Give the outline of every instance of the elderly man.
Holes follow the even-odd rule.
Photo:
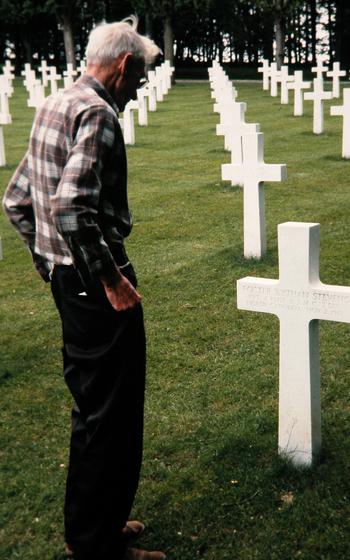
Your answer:
[[[159,53],[158,47],[149,39],[138,34],[136,18],[130,18],[131,25],[126,21],[98,26],[91,32],[87,48],[87,72],[71,88],[47,99],[35,118],[27,152],[8,186],[4,199],[4,209],[31,251],[35,266],[45,281],[51,281],[51,289],[62,321],[63,337],[63,356],[65,380],[74,399],[69,467],[66,488],[65,515],[66,553],[78,560],[114,560],[125,558],[133,560],[162,559],[165,554],[132,548],[129,541],[143,530],[142,523],[128,520],[137,488],[141,464],[145,370],[145,341],[142,310],[134,271],[124,249],[124,238],[129,235],[132,225],[127,198],[127,166],[125,148],[118,116],[145,79],[145,65],[151,63]]]

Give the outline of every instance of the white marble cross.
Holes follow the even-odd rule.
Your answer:
[[[126,145],[135,145],[135,137],[134,114],[134,110],[138,109],[138,102],[134,100],[130,100],[126,105],[123,112],[123,130],[124,140]]]
[[[303,89],[308,89],[312,86],[310,81],[303,81],[303,71],[299,70],[294,72],[294,81],[287,84],[288,89],[294,90],[294,116],[303,116]]]
[[[237,281],[237,296],[238,308],[242,309],[274,314],[278,316],[280,321],[279,419],[279,451],[290,458],[294,464],[308,466],[321,449],[321,419],[318,320],[326,320],[350,323],[350,287],[335,286],[323,284],[319,278],[319,244],[320,224],[288,222],[278,226],[279,280],[247,277]]]
[[[3,125],[7,124],[11,124],[12,120],[11,115],[9,109],[8,97],[9,93],[9,85],[7,80],[4,75],[0,75],[0,124]]]
[[[343,105],[339,106],[331,106],[330,111],[331,116],[342,116],[343,118],[342,146],[342,157],[345,159],[350,159],[350,88],[343,88]]]
[[[155,112],[157,109],[157,82],[155,74],[155,71],[148,71],[147,77],[149,82],[147,86],[148,94],[149,94],[148,99],[148,108],[150,112]]]
[[[327,76],[332,78],[332,91],[333,97],[338,98],[340,97],[340,77],[342,77],[346,76],[346,71],[340,70],[340,63],[338,62],[334,62],[333,65],[333,70],[327,72]]]
[[[289,71],[288,66],[285,65],[281,67],[280,76],[278,80],[281,84],[281,104],[288,104],[289,102],[288,89],[288,84],[294,81],[294,76],[288,74]]]
[[[169,60],[165,60],[163,64],[166,78],[167,88],[170,89],[172,85],[171,82],[171,78],[175,70],[175,68],[174,67],[170,65],[170,61]]]
[[[48,85],[48,80],[49,68],[46,60],[42,59],[44,60],[41,60],[41,65],[38,69],[42,76],[42,83],[44,87],[47,87]]]
[[[149,93],[146,87],[142,87],[137,90],[138,110],[138,124],[141,126],[147,126],[148,124],[147,101],[147,99],[149,95]]]
[[[262,66],[258,67],[258,72],[263,74],[263,90],[268,91],[269,89],[270,68],[269,62],[267,59],[263,59],[262,62]]]
[[[164,79],[163,74],[159,66],[158,65],[155,69],[155,79],[157,88],[156,89],[156,96],[157,102],[162,102],[164,99],[164,93],[165,95],[164,86]]]
[[[14,91],[12,84],[12,83],[15,78],[15,73],[14,75],[15,67],[10,63],[12,62],[8,59],[3,67],[3,73],[7,80],[8,84],[8,93],[9,97],[11,97]]]
[[[281,73],[277,68],[277,63],[273,62],[270,66],[270,86],[271,90],[270,92],[272,97],[277,97],[278,95],[278,82],[280,78],[281,74]]]
[[[328,66],[323,66],[323,63],[321,59],[318,59],[317,61],[317,65],[311,69],[313,73],[316,73],[316,78],[322,78],[323,80],[323,73],[327,72],[328,68]]]
[[[48,81],[50,82],[51,91],[51,95],[55,95],[58,91],[58,87],[57,82],[61,80],[62,76],[58,74],[57,75],[56,67],[54,66],[50,66],[49,69]]]
[[[5,145],[2,125],[10,124],[12,121],[11,115],[9,111],[8,98],[8,82],[3,74],[0,78],[0,167],[5,166],[6,164]]]
[[[264,163],[264,138],[263,133],[253,133],[242,136],[242,142],[243,162],[238,164],[234,163],[222,165],[222,176],[223,180],[229,180],[238,184],[243,184],[244,188],[244,254],[245,258],[260,258],[266,253],[266,233],[264,199],[264,186],[263,181],[282,181],[286,176],[286,165],[273,165]]]
[[[67,63],[67,69],[63,72],[64,80],[64,88],[66,89],[72,86],[74,82],[74,78],[78,75],[78,71],[74,69],[73,64],[71,63]]]
[[[77,68],[77,70],[80,74],[81,75],[85,74],[86,70],[86,64],[85,60],[82,59],[80,62],[80,64]]]
[[[313,132],[316,134],[320,134],[324,132],[324,100],[328,100],[332,99],[332,92],[328,92],[324,91],[323,86],[323,78],[317,78],[313,80],[314,86],[314,92],[306,92],[304,95],[305,100],[313,100]]]
[[[243,134],[247,133],[260,132],[260,125],[255,123],[245,123],[245,113],[247,108],[247,104],[243,102],[231,102],[230,106],[227,107],[227,111],[220,113],[220,123],[216,127],[216,135],[223,135],[225,139],[225,149],[231,151],[232,157],[232,163],[242,163],[242,149],[241,138]],[[233,182],[232,184],[237,184]]]
[[[30,96],[27,102],[28,107],[32,107],[36,109],[37,110],[41,107],[45,100],[45,90],[44,86],[41,82],[40,80],[35,80],[35,81],[32,85],[30,92]]]
[[[29,90],[30,92],[31,85],[32,83],[36,78],[34,69],[33,71],[29,63],[25,63],[25,66],[24,71],[21,72],[21,74],[24,78],[23,84],[24,84],[28,92]]]

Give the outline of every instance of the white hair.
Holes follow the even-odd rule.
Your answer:
[[[150,37],[140,35],[137,31],[138,18],[133,15],[119,22],[98,24],[90,33],[86,50],[87,64],[109,64],[122,53],[129,52],[138,58],[144,58],[146,65],[151,64],[160,52],[159,48]]]

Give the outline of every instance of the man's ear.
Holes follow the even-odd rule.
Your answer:
[[[132,53],[128,52],[126,52],[121,55],[119,67],[121,75],[123,75],[123,76],[127,75],[130,70],[132,66],[133,61],[133,57]]]

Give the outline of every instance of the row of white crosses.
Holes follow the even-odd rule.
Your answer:
[[[124,109],[123,116],[120,120],[123,131],[124,139],[126,145],[135,145],[135,135],[134,112],[138,111],[138,122],[139,126],[148,126],[148,111],[153,112],[157,110],[157,102],[162,102],[171,87],[171,78],[174,70],[169,61],[165,61],[153,70],[148,71],[147,77],[148,81],[147,85],[137,90],[137,100],[132,100],[128,102]]]
[[[313,81],[313,91],[303,93],[303,90],[311,88],[311,82],[303,80],[303,71],[296,71],[292,77],[288,73],[288,66],[283,66],[278,72],[276,62],[269,65],[268,61],[264,59],[261,66],[257,71],[263,74],[263,90],[269,90],[269,79],[270,81],[272,97],[278,95],[277,84],[281,82],[281,103],[284,104],[288,103],[288,89],[294,90],[294,116],[303,116],[303,99],[313,101],[313,132],[321,135],[324,131],[324,101],[340,97],[340,78],[346,76],[346,72],[340,69],[340,62],[334,62],[332,71],[328,71],[328,67],[323,65],[322,59],[318,59],[316,67],[312,67],[312,72],[316,74],[316,78]],[[342,157],[346,159],[350,159],[350,100],[349,87],[343,90],[344,101],[342,106],[332,106],[330,109],[331,116],[343,116],[342,148]],[[332,92],[324,90],[324,85],[323,78],[324,74],[332,78]]]
[[[290,458],[295,465],[310,466],[321,449],[320,369],[318,325],[319,320],[327,320],[350,323],[350,287],[326,285],[321,282],[319,276],[319,246],[320,224],[289,222],[278,225],[279,272],[279,280],[247,277],[237,281],[237,304],[239,309],[275,314],[280,319],[279,411],[278,442],[279,453]],[[344,107],[333,108],[333,114],[350,115],[350,89],[345,89],[344,94]]]
[[[245,123],[244,117],[246,109],[246,104],[236,102],[236,93],[219,64],[215,61],[209,70],[209,74],[212,90],[212,97],[218,101],[214,106],[214,110],[220,113],[220,123],[217,127],[217,135],[224,134],[226,147],[231,150],[231,163],[222,165],[222,179],[231,181],[231,185],[239,185],[243,187],[243,204],[244,254],[245,258],[255,258],[260,259],[266,252],[266,232],[264,194],[264,181],[282,181],[286,176],[286,166],[266,164],[264,160],[264,137],[260,130],[260,125],[256,123]]]

